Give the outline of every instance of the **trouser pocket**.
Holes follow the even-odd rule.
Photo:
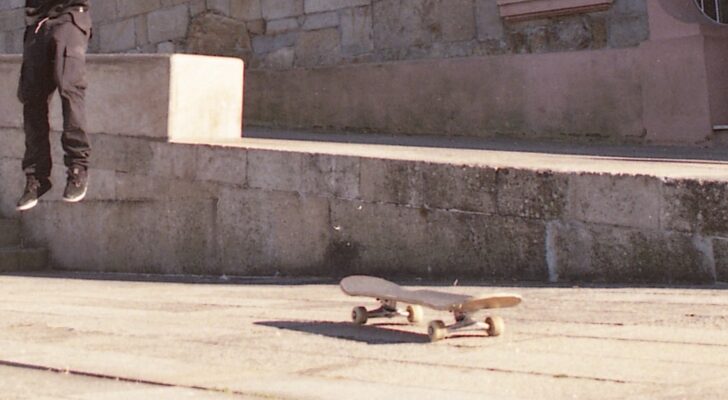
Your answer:
[[[84,46],[78,45],[72,45],[64,48],[63,63],[59,84],[59,89],[62,91],[75,88],[84,89],[87,87],[86,76],[85,57],[85,50]]]
[[[72,18],[73,24],[85,34],[87,38],[90,38],[92,33],[92,20],[90,14],[87,10],[83,11],[76,10],[70,13]]]

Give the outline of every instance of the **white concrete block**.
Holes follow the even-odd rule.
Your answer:
[[[187,55],[88,55],[87,125],[89,133],[101,133],[158,138],[174,141],[186,141],[197,142],[212,139],[232,139],[241,137],[243,97],[243,61],[238,59]],[[21,56],[0,56],[0,123],[1,128],[22,128],[22,108],[16,96],[21,60]],[[53,129],[62,130],[60,103],[56,100],[52,103],[51,120]]]

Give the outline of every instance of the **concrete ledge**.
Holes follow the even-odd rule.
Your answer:
[[[256,139],[242,139],[205,144],[163,143],[149,138],[91,134],[95,152],[88,200],[74,206],[61,202],[59,186],[33,211],[22,215],[23,235],[30,245],[49,248],[52,267],[65,270],[246,275],[340,276],[355,273],[373,273],[389,276],[457,279],[462,278],[507,280],[668,283],[701,283],[728,280],[728,207],[723,200],[728,196],[728,166],[724,163],[635,160],[508,151],[467,150]],[[10,215],[23,182],[19,156],[13,153],[22,141],[21,130],[0,130],[10,145],[0,149],[0,213]],[[63,182],[63,168],[56,163],[54,181]]]
[[[238,59],[184,55],[88,55],[88,66],[87,115],[89,132],[148,137],[173,141],[179,139],[239,138],[242,124],[243,62]],[[15,97],[22,60],[21,56],[1,56],[0,61],[0,118],[0,128],[22,128],[22,106]],[[52,107],[52,129],[60,130],[62,126],[60,104],[56,95]]]

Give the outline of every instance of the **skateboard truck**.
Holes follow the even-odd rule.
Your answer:
[[[453,333],[465,331],[484,331],[492,337],[501,335],[505,329],[503,318],[496,316],[491,316],[479,321],[473,317],[479,310],[513,307],[522,302],[521,296],[510,293],[497,293],[473,296],[429,289],[412,290],[404,288],[392,282],[380,278],[365,276],[351,276],[342,280],[340,284],[342,291],[348,295],[374,298],[380,303],[380,307],[371,311],[364,307],[355,307],[352,312],[352,319],[354,323],[361,325],[365,324],[369,318],[383,318],[406,317],[412,323],[417,323],[423,319],[422,305],[435,310],[451,312],[455,320],[453,324],[447,325],[441,320],[434,320],[428,324],[428,335],[431,341],[438,341]],[[398,302],[409,304],[405,310],[398,308]]]
[[[385,318],[406,317],[410,323],[417,323],[422,321],[424,313],[422,307],[415,305],[408,305],[405,310],[398,308],[396,301],[384,299],[377,299],[380,303],[380,307],[373,310],[369,310],[365,307],[355,307],[352,311],[352,321],[359,325],[364,325],[369,319],[380,318]]]
[[[468,331],[486,331],[489,336],[499,336],[504,332],[505,328],[504,320],[498,316],[492,316],[486,317],[485,322],[481,322],[474,319],[470,313],[465,313],[458,311],[452,311],[456,322],[451,325],[447,325],[441,320],[435,320],[429,323],[428,328],[428,335],[431,341],[437,341],[443,339],[453,333]]]

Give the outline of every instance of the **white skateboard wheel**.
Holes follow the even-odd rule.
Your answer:
[[[435,342],[445,338],[448,331],[446,326],[444,322],[440,320],[436,320],[431,322],[428,326],[428,335],[431,341]]]
[[[362,325],[366,324],[366,323],[368,319],[368,312],[366,308],[364,307],[358,306],[360,307],[355,307],[352,311],[352,320],[355,324]]]
[[[488,325],[487,332],[489,336],[499,336],[503,334],[505,330],[505,326],[504,321],[501,317],[497,316],[491,316],[486,318],[485,323]]]
[[[422,321],[424,316],[424,312],[422,307],[417,305],[408,305],[406,310],[408,315],[407,317],[409,322],[414,324]]]

